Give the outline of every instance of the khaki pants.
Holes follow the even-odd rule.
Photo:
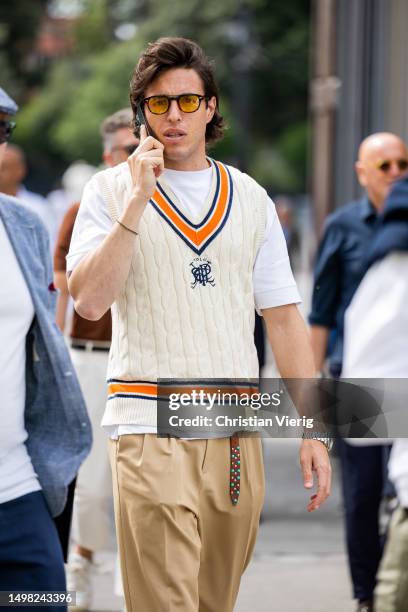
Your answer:
[[[264,478],[261,441],[257,438],[244,438],[240,439],[241,453],[241,492],[238,504],[233,507],[229,495],[229,478],[230,446],[229,439],[201,440],[180,440],[147,435],[122,435],[117,441],[109,440],[113,481],[116,524],[127,612],[231,612],[238,593],[241,576],[249,562],[255,543],[264,495]]]
[[[408,511],[401,508],[397,508],[393,515],[390,526],[383,558],[380,567],[378,574],[378,582],[375,591],[375,612],[406,612],[408,609]]]

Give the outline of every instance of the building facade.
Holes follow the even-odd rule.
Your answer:
[[[408,0],[314,0],[312,24],[313,32],[313,72],[311,82],[311,117],[313,129],[313,139],[310,176],[317,230],[320,231],[325,216],[339,206],[361,194],[354,170],[359,144],[364,137],[376,131],[393,131],[408,141],[408,39],[406,32],[408,21]]]

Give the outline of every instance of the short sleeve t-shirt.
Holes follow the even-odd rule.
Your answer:
[[[258,250],[253,272],[253,280],[255,304],[258,310],[299,302],[300,298],[291,268],[285,238],[273,202],[268,197],[266,225],[264,239]],[[86,185],[73,232],[67,260],[67,270],[72,271],[79,262],[90,252],[97,248],[110,232],[113,224],[98,185],[98,181],[94,178]],[[175,194],[191,215],[191,217],[199,217],[210,188],[212,167],[201,171],[180,171],[165,169],[163,176]]]

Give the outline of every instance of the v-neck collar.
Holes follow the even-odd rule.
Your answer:
[[[180,215],[184,219],[193,226],[199,228],[202,223],[204,223],[213,203],[217,188],[217,181],[219,181],[219,174],[216,170],[212,161],[208,157],[209,166],[204,170],[187,172],[170,170],[173,174],[163,173],[159,180],[159,185]],[[205,190],[207,191],[202,193],[202,204],[198,207],[193,206],[194,212],[187,203],[187,194],[181,195],[183,191],[183,186],[198,181],[202,188],[204,186],[203,175],[205,176]],[[173,191],[172,180],[172,176],[178,177],[180,174],[184,175],[182,180],[179,185],[176,178],[177,191]]]
[[[233,196],[233,184],[228,168],[220,162],[210,159],[213,170],[211,188],[204,207],[204,217],[201,222],[195,223],[189,218],[181,203],[164,180],[158,181],[156,190],[150,201],[154,208],[161,216],[195,253],[200,255],[222,229],[229,215]]]

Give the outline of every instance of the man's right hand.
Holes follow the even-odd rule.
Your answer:
[[[147,136],[146,128],[143,124],[140,129],[140,143],[136,150],[131,154],[127,160],[131,174],[133,186],[130,206],[132,201],[143,202],[145,206],[155,192],[157,179],[164,170],[164,160],[163,156],[164,146],[161,142],[151,136]]]
[[[141,126],[141,143],[134,153],[127,159],[133,183],[131,196],[119,219],[122,225],[115,223],[112,229],[97,248],[89,253],[75,268],[69,280],[70,291],[75,301],[75,307],[78,313],[83,317],[90,320],[99,320],[122,292],[128,278],[135,247],[136,236],[139,232],[139,223],[149,200],[155,192],[157,179],[164,170],[163,146],[158,140],[147,136],[145,127]]]

